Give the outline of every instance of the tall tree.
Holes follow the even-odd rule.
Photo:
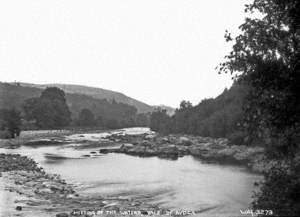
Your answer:
[[[150,126],[151,130],[156,131],[161,133],[166,134],[171,132],[171,119],[167,114],[166,110],[163,110],[159,108],[152,112],[150,119]]]
[[[71,114],[67,105],[64,92],[60,89],[55,87],[49,87],[44,90],[39,98],[33,98],[25,101],[23,105],[23,109],[25,114],[25,116],[28,120],[32,120],[32,119],[36,121],[36,125],[40,128],[47,129],[54,129],[64,127],[70,123],[71,119]]]
[[[245,107],[245,125],[251,137],[262,137],[268,149],[269,157],[277,159],[278,164],[265,173],[265,181],[261,187],[261,192],[256,195],[256,199],[253,204],[256,208],[269,209],[273,209],[275,215],[287,216],[291,215],[300,217],[300,156],[299,152],[300,132],[300,44],[300,0],[254,0],[252,4],[246,6],[246,12],[259,12],[262,18],[246,18],[245,23],[240,26],[242,33],[233,39],[229,32],[225,34],[226,40],[234,42],[233,49],[227,57],[226,61],[220,65],[220,72],[230,72],[236,80],[248,85],[250,89]]]
[[[220,70],[233,73],[235,79],[245,83],[251,88],[247,97],[249,104],[245,107],[247,116],[246,119],[248,128],[250,133],[256,136],[265,136],[270,139],[265,141],[274,145],[278,140],[278,136],[282,137],[286,137],[286,143],[282,143],[278,144],[280,154],[294,154],[296,146],[290,139],[299,127],[300,113],[300,105],[299,101],[300,97],[299,72],[300,68],[299,64],[300,54],[300,36],[299,1],[295,0],[279,1],[281,0],[256,0],[251,4],[246,6],[246,11],[254,12],[259,11],[264,17],[260,19],[255,19],[247,18],[245,22],[240,27],[243,33],[233,39],[228,31],[225,36],[228,41],[234,41],[233,50],[227,57],[227,61],[221,64]]]

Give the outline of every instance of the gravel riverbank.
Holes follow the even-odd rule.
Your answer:
[[[144,210],[151,211],[158,210],[158,207],[149,205],[141,200],[133,200],[133,199],[120,196],[108,197],[101,197],[100,195],[91,197],[85,196],[81,196],[74,190],[76,186],[73,186],[67,183],[58,175],[52,174],[48,174],[31,159],[17,154],[0,154],[0,192],[2,196],[0,206],[0,216],[48,217],[52,216],[63,217],[71,216],[70,215],[73,211],[78,214],[75,216],[86,216],[85,212],[89,211],[90,213],[100,211],[104,212],[134,210]],[[78,213],[82,210],[82,215]]]

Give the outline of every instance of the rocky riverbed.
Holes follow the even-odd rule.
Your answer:
[[[0,154],[0,191],[4,198],[2,198],[0,208],[7,210],[0,210],[1,216],[18,216],[43,217],[50,216],[65,217],[73,215],[76,216],[93,216],[93,213],[99,212],[103,212],[105,216],[112,212],[124,212],[130,210],[143,211],[147,212],[152,211],[159,210],[158,207],[149,205],[142,200],[135,200],[120,196],[109,197],[95,196],[90,197],[86,196],[82,196],[75,192],[76,187],[69,184],[58,175],[52,174],[48,174],[31,159],[17,154]]]
[[[184,135],[174,135],[162,136],[157,134],[147,135],[148,134],[140,135],[124,135],[116,134],[105,137],[109,141],[121,144],[118,148],[103,148],[98,151],[101,153],[123,153],[143,157],[156,156],[162,158],[175,159],[186,155],[190,155],[206,161],[225,164],[236,164],[243,165],[255,172],[263,172],[266,166],[264,158],[264,149],[261,147],[250,147],[243,145],[238,146],[230,143],[227,139],[223,138],[216,139],[207,137]]]
[[[165,136],[157,134],[153,132],[147,132],[140,134],[130,134],[121,130],[102,133],[94,132],[90,133],[82,132],[75,134],[72,132],[60,132],[41,134],[37,136],[30,134],[22,137],[16,140],[0,141],[0,147],[13,149],[23,146],[37,147],[55,145],[59,146],[70,145],[76,150],[82,149],[85,150],[94,149],[99,151],[92,151],[83,158],[96,157],[102,154],[111,153],[122,153],[135,156],[146,157],[156,156],[162,158],[174,160],[186,155],[191,155],[204,161],[223,164],[234,164],[243,165],[255,172],[263,172],[267,165],[264,159],[264,149],[260,147],[255,147],[239,146],[229,143],[227,139],[222,138],[216,139],[205,137],[185,135],[171,135]],[[69,184],[58,175],[46,173],[36,162],[29,158],[18,154],[0,154],[0,195],[2,194],[2,198],[0,197],[0,216],[21,216],[28,217],[37,216],[41,217],[60,216],[69,216],[74,209],[77,216],[87,216],[85,211],[90,211],[91,217],[94,212],[99,212],[114,211],[125,212],[130,210],[135,211],[152,211],[155,213],[164,211],[155,205],[147,203],[147,198],[134,198],[121,195],[107,196],[93,194],[93,196],[81,195],[75,190],[78,186]],[[78,211],[84,211],[80,215]]]

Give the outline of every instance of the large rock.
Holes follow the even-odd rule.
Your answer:
[[[220,150],[217,152],[220,157],[233,157],[236,152],[236,150],[229,147],[230,148],[225,148],[221,150]]]
[[[132,154],[139,155],[143,155],[145,152],[146,146],[136,145],[138,146],[134,146],[133,148],[127,150],[127,153]]]
[[[130,149],[134,147],[134,145],[129,143],[125,143],[127,144],[122,144],[120,148],[120,152],[125,153]]]
[[[154,134],[149,134],[151,135],[147,135],[144,137],[146,140],[150,140],[156,137],[156,135]]]
[[[183,136],[179,137],[178,145],[179,144],[180,145],[189,146],[193,144],[191,140],[189,138]]]
[[[178,148],[174,145],[165,144],[159,147],[158,148],[157,153],[158,151],[158,156],[167,158],[169,157],[171,158],[178,157],[179,153]]]
[[[144,155],[147,156],[156,156],[158,153],[158,146],[157,148],[156,144],[152,144],[150,145],[144,146]]]
[[[178,151],[179,155],[179,156],[183,156],[189,154],[190,153],[188,147],[186,146],[177,146]]]

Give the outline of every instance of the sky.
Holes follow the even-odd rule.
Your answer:
[[[120,92],[151,105],[165,104],[170,106],[178,107],[181,100],[188,100],[195,104],[199,103],[203,98],[215,97],[221,93],[225,87],[230,87],[232,83],[230,75],[219,75],[215,68],[230,50],[232,45],[226,43],[224,37],[225,30],[229,30],[233,35],[238,33],[238,26],[243,23],[245,17],[244,6],[248,0],[117,0],[89,0],[85,1],[73,0],[12,0],[8,1],[0,0],[0,81],[5,82],[17,81],[42,84],[47,83],[57,83],[78,84],[103,88]]]

